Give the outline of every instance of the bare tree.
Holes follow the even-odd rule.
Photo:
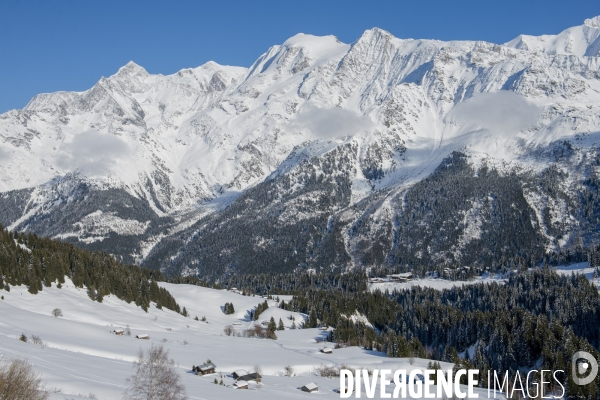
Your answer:
[[[234,329],[232,325],[229,325],[225,326],[223,331],[227,336],[231,336],[234,332]]]
[[[57,308],[56,308],[52,311],[52,315],[57,318],[58,317],[62,317],[63,315],[61,309]]]
[[[36,335],[32,335],[31,338],[31,342],[32,344],[42,346],[40,347],[45,348],[45,344],[40,337]]]
[[[262,368],[260,365],[256,364],[253,368],[255,373],[258,375],[262,375]],[[259,381],[259,379],[257,379],[256,384],[256,390],[261,390],[262,385]]]
[[[7,362],[1,361],[0,370],[0,399],[23,400],[45,400],[49,398],[49,394],[44,389],[40,376],[36,373],[31,364],[27,361],[19,359],[14,359]]]
[[[187,399],[184,387],[174,367],[175,363],[168,355],[168,351],[162,345],[156,346],[152,345],[145,353],[141,348],[138,353],[138,360],[133,364],[137,372],[125,381],[130,385],[124,394],[123,400],[182,400]]]
[[[284,375],[288,377],[290,377],[294,376],[295,372],[294,368],[292,366],[288,365],[284,367]]]

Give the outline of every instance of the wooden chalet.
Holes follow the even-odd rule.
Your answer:
[[[318,385],[315,383],[309,383],[301,387],[301,390],[309,393],[318,392]]]
[[[391,281],[396,282],[405,282],[413,279],[413,273],[411,272],[406,272],[408,273],[403,273],[387,275],[387,276]]]
[[[319,352],[327,354],[331,354],[333,353],[333,349],[331,348],[323,348],[319,350],[321,351]]]
[[[238,369],[232,373],[232,377],[235,379],[241,378],[240,377],[248,374],[248,372],[246,370],[242,369]]]
[[[215,364],[211,362],[196,366],[192,366],[192,371],[198,375],[205,375],[215,373],[216,368],[217,368]]]
[[[111,333],[114,333],[116,335],[124,335],[124,330],[122,329],[116,329]]]
[[[242,380],[248,382],[255,381],[253,382],[259,383],[262,381],[262,377],[259,373],[253,372],[255,373],[251,373],[240,376],[237,378],[235,379],[238,381]]]
[[[239,380],[241,381],[236,381],[233,385],[234,388],[237,389],[248,389],[248,382],[243,380]]]
[[[149,340],[150,338],[148,334],[138,334],[140,335],[136,335],[137,340],[138,339]]]

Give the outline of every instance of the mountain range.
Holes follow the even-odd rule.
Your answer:
[[[463,266],[493,269],[503,265],[541,263],[548,254],[575,252],[600,241],[600,16],[555,35],[533,36],[522,35],[506,43],[400,39],[381,29],[369,29],[351,45],[334,38],[299,34],[265,51],[250,68],[222,66],[212,62],[167,76],[153,75],[132,61],[85,92],[60,92],[37,95],[22,109],[0,114],[0,223],[12,230],[29,231],[116,255],[121,261],[141,264],[171,274],[196,275],[214,280],[228,274],[251,272],[286,272],[298,269],[348,269],[387,266],[401,268]]]

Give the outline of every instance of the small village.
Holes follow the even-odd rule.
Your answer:
[[[253,369],[244,369],[242,368],[231,371],[223,371],[218,368],[217,364],[210,359],[206,359],[203,363],[196,365],[194,364],[188,372],[197,376],[208,378],[211,383],[236,390],[261,390],[265,383],[263,381],[262,368],[258,365],[254,365]],[[115,328],[109,332],[116,336],[131,336],[138,340],[147,341],[151,339],[149,333],[136,333],[134,336],[129,326],[125,328]],[[297,390],[308,393],[314,393],[319,392],[319,386],[317,383],[310,381],[310,376],[307,376],[306,383],[297,387]],[[266,332],[269,328],[270,321],[265,319],[260,321],[255,321],[248,330]],[[334,344],[323,342],[317,351],[325,356],[334,354]],[[241,321],[237,320],[230,325],[235,333],[235,329],[241,329],[243,325],[247,325],[248,321]],[[278,304],[279,297],[267,296],[249,296],[274,302],[274,304]],[[236,295],[244,296],[244,293],[236,288],[234,287],[225,290]],[[284,372],[288,376],[294,376],[296,371],[291,367],[286,367]],[[325,326],[321,326],[316,329],[321,332],[329,332],[332,328]],[[227,315],[229,311],[229,304],[233,307],[233,303],[227,303],[228,306],[222,308],[223,313]],[[299,321],[299,329],[301,329],[303,322]],[[287,329],[297,329],[295,328],[284,328]],[[162,342],[167,342],[164,338]]]

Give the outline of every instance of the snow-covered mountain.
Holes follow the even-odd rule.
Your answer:
[[[87,91],[37,95],[23,110],[12,110],[0,116],[0,222],[13,229],[28,230],[117,254],[124,259],[178,272],[216,275],[235,270],[287,270],[299,267],[351,267],[387,264],[491,263],[503,257],[538,255],[594,242],[599,237],[600,205],[598,190],[600,103],[600,16],[553,36],[521,36],[503,45],[484,42],[399,39],[380,29],[370,29],[351,45],[333,38],[298,34],[260,56],[250,68],[220,66],[212,62],[168,76],[150,74],[132,62]]]

